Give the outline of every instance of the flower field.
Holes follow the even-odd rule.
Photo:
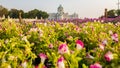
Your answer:
[[[10,20],[5,20],[4,22],[0,22],[0,68],[120,68],[120,45],[119,41],[120,37],[120,24],[107,23],[93,22],[82,23],[78,25],[74,25],[73,23],[65,23],[61,24],[54,22],[48,22],[43,24],[39,23],[18,23],[14,21]]]

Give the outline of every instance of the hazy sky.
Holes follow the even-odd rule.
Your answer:
[[[13,8],[20,9],[25,10],[23,11],[28,11],[36,8],[37,9],[45,11],[49,13],[53,13],[57,12],[57,7],[61,4],[64,8],[64,12],[69,12],[67,13],[71,14],[75,12],[79,14],[79,17],[83,18],[84,17],[90,17],[95,18],[93,17],[98,17],[104,14],[104,9],[107,8],[109,9],[107,10],[113,9],[117,9],[117,1],[119,0],[0,0],[0,5],[1,5],[9,9]]]

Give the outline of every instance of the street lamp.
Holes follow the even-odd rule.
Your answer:
[[[118,11],[119,9],[119,4],[120,4],[119,0],[118,1],[118,5],[117,3],[118,7]]]
[[[120,6],[119,8],[120,2],[119,0],[118,0],[117,7],[118,7],[117,12],[117,16],[119,16],[120,14],[119,15],[120,12],[120,8],[119,10]]]

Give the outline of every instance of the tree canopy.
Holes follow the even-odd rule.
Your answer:
[[[7,9],[0,5],[0,17],[4,16],[3,15],[7,16],[8,14],[8,9]]]
[[[36,18],[36,16],[39,20],[42,16],[43,19],[49,18],[47,17],[49,16],[47,12],[36,9],[28,11],[29,12],[25,12],[22,10],[14,9],[10,9],[8,12],[8,9],[3,7],[4,6],[0,6],[0,16],[1,18],[4,14],[6,17],[9,16],[12,18],[19,18],[19,13],[21,13],[22,18]]]
[[[116,15],[116,10],[109,10],[107,13],[109,18],[114,18]]]
[[[117,10],[114,9],[110,10],[107,12],[108,18],[114,18],[120,16],[120,10]]]

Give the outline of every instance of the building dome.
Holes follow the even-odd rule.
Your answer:
[[[63,9],[62,5],[58,5],[60,6],[57,8],[57,13],[49,13],[49,18],[47,19],[52,20],[57,20],[70,19],[77,19],[78,18],[78,14],[76,13],[75,13],[71,15],[67,14],[69,13],[64,13],[64,7]]]
[[[58,12],[63,12],[63,8],[61,4],[58,8]]]
[[[63,9],[62,5],[59,5],[58,9]]]

